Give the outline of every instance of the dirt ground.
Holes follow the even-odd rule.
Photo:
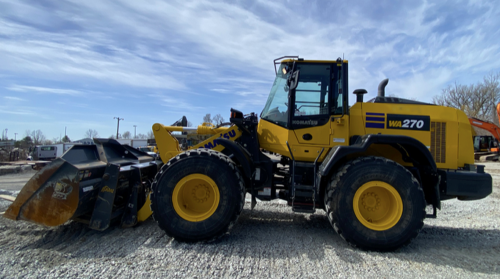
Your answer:
[[[22,188],[26,183],[36,172],[35,170],[30,170],[28,171],[19,173],[9,174],[4,175],[0,176],[0,190],[16,191],[20,191]]]
[[[483,200],[466,202],[455,200],[445,201],[437,219],[426,219],[424,228],[416,239],[408,246],[391,253],[366,252],[349,246],[334,232],[322,210],[311,215],[293,213],[289,207],[278,202],[261,203],[251,212],[248,201],[238,222],[229,235],[213,243],[180,243],[166,236],[151,218],[137,227],[126,229],[113,227],[103,232],[89,230],[85,225],[73,222],[54,228],[48,228],[20,221],[16,222],[0,217],[0,278],[36,277],[131,278],[216,278],[225,277],[248,278],[286,278],[361,277],[376,278],[387,277],[410,278],[420,277],[465,278],[500,278],[500,162],[484,163],[487,171],[493,176],[494,186],[493,194]],[[2,193],[16,193],[33,173],[0,176],[0,188]],[[5,211],[9,203],[0,200],[0,211]]]

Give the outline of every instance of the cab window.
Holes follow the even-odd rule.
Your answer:
[[[295,99],[294,116],[298,117],[303,116],[326,115],[330,115],[329,100],[331,68],[329,64],[300,64],[296,67],[300,71],[299,82],[295,93]]]
[[[328,114],[328,84],[322,80],[318,80],[319,78],[307,80],[300,80],[296,90],[295,109],[294,116],[318,115],[323,114]]]

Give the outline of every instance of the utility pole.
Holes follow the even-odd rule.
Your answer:
[[[118,139],[119,133],[119,124],[120,120],[124,120],[123,118],[115,117],[113,118],[116,119],[117,119],[117,130],[116,139]]]
[[[8,140],[7,132],[8,130],[6,127],[5,132],[5,139]]]
[[[134,129],[134,139],[136,139],[136,129],[137,125],[133,125]]]
[[[15,141],[17,141],[17,134],[19,133],[14,133],[15,135]]]

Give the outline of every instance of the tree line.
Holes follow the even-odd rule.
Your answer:
[[[219,125],[224,123],[224,118],[219,114],[217,114],[213,117],[212,118],[210,113],[207,113],[203,118],[203,122],[200,124],[207,123],[211,123],[215,125]],[[190,126],[189,124],[188,126]]]
[[[459,109],[465,112],[468,117],[472,117],[487,121],[493,122],[499,125],[499,120],[497,115],[496,106],[500,99],[500,71],[499,73],[486,75],[483,79],[475,84],[463,85],[456,82],[443,89],[440,95],[434,97],[433,102],[438,105],[452,107]]]
[[[26,130],[23,137],[16,141],[16,146],[46,145],[63,143],[67,143],[72,141],[68,135],[66,135],[63,137],[56,137],[49,140],[40,129],[35,130]],[[126,131],[117,135],[119,139],[153,139],[154,135],[152,131],[148,131],[146,134],[140,133],[133,135],[130,131]],[[215,125],[223,124],[224,118],[220,114],[216,114],[213,118],[209,112],[203,118],[203,122],[211,123]],[[83,137],[92,139],[100,137],[98,131],[94,129],[89,129],[84,133]],[[5,141],[8,140],[6,133],[7,130],[2,130],[1,140]],[[112,134],[107,138],[116,139],[116,134]],[[191,127],[192,123],[188,121],[186,126]]]
[[[72,141],[67,135],[58,138],[48,139],[40,129],[35,130],[26,130],[23,137],[15,142],[15,147],[27,147],[35,145],[47,145],[64,143],[68,143]],[[134,137],[128,130],[122,134],[119,134],[119,138],[124,139],[151,139],[155,137],[152,130],[145,134],[139,133]],[[99,137],[99,133],[94,129],[88,129],[84,134],[84,138],[91,138],[91,139]],[[5,134],[3,131],[1,140],[5,141],[9,140]],[[117,135],[113,134],[107,138],[115,139]]]

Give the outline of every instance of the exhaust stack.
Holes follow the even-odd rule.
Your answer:
[[[385,88],[387,85],[389,81],[389,79],[385,79],[381,81],[378,87],[378,97],[385,97]]]

